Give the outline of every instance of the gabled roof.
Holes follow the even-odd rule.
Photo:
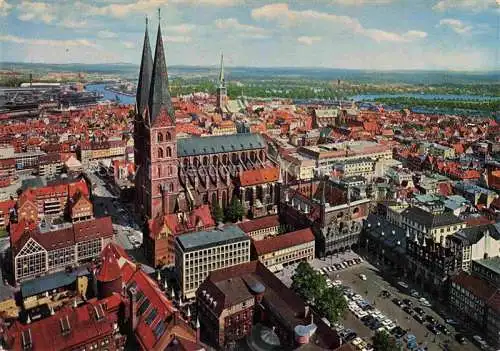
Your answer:
[[[169,90],[168,74],[167,69],[160,24],[159,23],[158,29],[154,60],[149,95],[149,116],[152,126],[158,117],[163,117],[169,119],[172,124],[175,124],[175,112],[173,107]]]
[[[205,137],[195,137],[180,139],[177,140],[177,153],[179,157],[225,153],[259,149],[265,148],[266,144],[263,138],[260,134],[246,133],[241,133],[237,134]]]
[[[260,168],[252,170],[247,170],[240,173],[240,182],[241,186],[249,186],[262,184],[270,182],[275,182],[279,179],[280,171],[279,167],[273,167],[269,168]]]
[[[114,251],[109,244],[104,249],[101,254],[101,265],[99,268],[98,273],[96,277],[98,281],[105,282],[113,281],[121,277],[121,272],[120,268],[118,264],[117,258]]]
[[[314,242],[315,238],[310,228],[300,230],[280,235],[270,238],[262,240],[257,240],[253,242],[257,255],[262,255],[284,249],[303,244],[310,242]]]

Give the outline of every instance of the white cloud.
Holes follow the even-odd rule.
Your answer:
[[[396,0],[333,0],[333,2],[341,5],[350,6],[373,5],[384,4],[388,4]]]
[[[498,7],[498,2],[496,5],[496,0],[439,0],[433,7],[434,10],[439,11],[444,11],[456,9],[456,10],[460,10],[478,12],[486,10],[491,8],[492,9]]]
[[[82,47],[80,46],[89,47],[95,47],[96,45],[87,39],[62,40],[50,39],[40,39],[26,38],[10,35],[0,35],[0,41],[5,42],[10,42],[18,44],[39,45],[45,46],[62,47]]]
[[[110,31],[104,30],[97,32],[97,36],[102,39],[107,39],[116,38],[118,35],[115,33]]]
[[[4,16],[8,15],[9,12],[12,7],[12,5],[11,5],[4,0],[0,0],[0,16]]]
[[[297,38],[297,42],[307,45],[311,45],[322,40],[322,38],[317,36],[301,36]]]
[[[320,21],[326,22],[330,25],[335,25],[343,29],[348,29],[354,33],[365,36],[379,42],[387,41],[390,42],[409,42],[425,38],[428,34],[422,31],[410,30],[401,34],[378,29],[366,28],[355,18],[347,16],[339,15],[311,10],[306,10],[300,11],[290,10],[287,4],[283,3],[265,5],[259,8],[253,9],[251,15],[256,20],[260,20],[275,21],[284,26],[290,26],[302,24],[308,25],[315,22]]]
[[[220,7],[230,7],[242,4],[244,2],[241,0],[172,0],[172,2],[177,4],[194,5],[202,5]]]
[[[219,19],[215,20],[215,25],[218,29],[225,30],[235,33],[241,36],[252,38],[261,39],[268,37],[267,32],[264,28],[259,27],[240,23],[236,18],[228,18],[224,19]]]
[[[56,8],[49,3],[39,2],[34,2],[22,1],[17,7],[19,14],[18,18],[22,21],[40,21],[50,25],[55,18]]]
[[[191,37],[187,36],[164,36],[164,41],[174,43],[188,43],[191,41]]]
[[[185,23],[181,23],[183,24],[168,26],[166,27],[166,31],[175,32],[175,33],[184,34],[188,34],[195,30],[196,26],[196,25]]]
[[[136,44],[133,42],[127,41],[123,41],[121,42],[123,46],[127,49],[134,49],[136,48]]]
[[[85,28],[87,27],[87,21],[83,20],[75,20],[65,19],[61,21],[56,25],[67,28],[72,28],[76,29]]]
[[[470,33],[473,28],[471,25],[467,25],[460,20],[451,18],[447,18],[440,20],[439,25],[440,26],[448,27],[449,28],[459,34],[466,34]]]

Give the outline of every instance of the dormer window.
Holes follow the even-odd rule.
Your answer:
[[[63,336],[70,334],[71,330],[71,328],[68,316],[66,314],[65,318],[61,318],[60,321],[61,332]]]

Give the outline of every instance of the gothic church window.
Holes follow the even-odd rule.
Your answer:
[[[164,157],[164,153],[162,148],[159,148],[158,151],[158,158],[162,158]]]
[[[166,150],[166,157],[172,157],[172,152],[170,147],[167,147]]]
[[[162,133],[158,133],[157,136],[157,141],[159,142],[163,142],[163,137]]]

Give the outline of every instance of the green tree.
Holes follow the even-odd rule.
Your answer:
[[[347,310],[347,303],[343,296],[342,290],[336,287],[332,287],[324,290],[317,300],[315,305],[318,311],[321,315],[325,317],[332,323],[334,323],[340,320],[344,317]]]
[[[293,276],[292,277],[292,289],[296,291],[303,299],[310,303],[316,303],[316,301],[323,293],[323,291],[327,289],[326,279],[320,274],[312,269],[309,263],[305,262],[301,262],[297,267]]]
[[[372,339],[373,345],[375,351],[392,351],[397,350],[397,346],[396,341],[392,336],[385,331],[377,331],[373,337]]]
[[[242,219],[244,215],[244,208],[241,202],[237,197],[233,197],[229,205],[226,209],[226,211],[225,216],[227,221],[235,222]]]
[[[223,222],[224,220],[224,213],[221,207],[218,202],[214,202],[216,203],[212,206],[212,215],[217,223]]]

